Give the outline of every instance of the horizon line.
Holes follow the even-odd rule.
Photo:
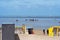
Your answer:
[[[60,16],[0,16],[0,18],[60,18]]]

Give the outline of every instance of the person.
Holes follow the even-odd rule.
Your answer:
[[[47,36],[49,34],[49,30],[47,28]]]
[[[30,34],[34,34],[33,28],[28,28],[28,33]]]
[[[23,34],[25,34],[26,30],[26,26],[23,24],[22,26]]]
[[[45,34],[45,29],[43,29],[43,33]]]

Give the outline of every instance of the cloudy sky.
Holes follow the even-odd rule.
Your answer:
[[[0,0],[0,16],[60,16],[59,13],[60,15],[60,0]]]
[[[6,16],[6,17],[10,16],[8,17],[14,16],[12,17],[23,16],[60,16],[60,0],[0,0],[0,17]],[[49,21],[48,19],[47,21],[45,20],[46,21],[42,20],[44,21],[40,20],[40,22],[36,23],[38,22],[33,23],[29,22],[29,24],[31,24],[37,26],[38,25],[39,26],[38,29],[41,25],[42,27],[43,28],[47,28],[51,26],[55,26],[53,25],[57,26],[55,25],[60,25],[59,21],[60,23],[60,19],[57,19],[57,21],[53,21],[56,19],[52,19]],[[11,23],[9,22],[15,23],[16,19],[12,18],[14,19],[10,18],[0,18],[0,24],[5,23]],[[18,25],[23,24],[25,23],[23,22],[19,22]],[[19,20],[21,19],[19,18],[18,18]],[[27,21],[26,24],[28,24]],[[8,20],[7,21],[7,19],[8,19]],[[22,20],[23,20],[23,19],[22,18]],[[16,24],[17,24],[17,23],[16,22]],[[36,28],[37,28],[38,27],[36,27]]]

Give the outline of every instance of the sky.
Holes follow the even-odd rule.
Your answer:
[[[43,16],[41,17],[45,16],[49,17],[50,16],[55,16],[53,17],[58,16],[60,16],[60,0],[0,0],[0,17],[12,17],[23,16],[21,17],[28,16]],[[56,22],[52,21],[56,19],[52,19],[49,21],[47,18],[47,21],[43,19],[41,20],[39,20],[41,21],[37,23],[36,21],[35,23],[33,22],[34,23],[29,22],[25,22],[27,24],[31,24],[37,26],[38,25],[39,26],[38,29],[41,25],[42,27],[43,28],[47,28],[51,26],[52,24],[52,26],[56,25],[60,25],[59,23],[58,23],[60,19],[59,20],[58,18]],[[12,23],[10,22],[15,23],[17,24],[15,25],[20,25],[19,21],[18,23],[14,22],[16,21],[16,18],[5,18],[0,18],[0,24],[5,23]],[[20,23],[23,24],[24,24],[24,22],[24,21]],[[20,20],[20,18],[17,18],[18,19]],[[21,20],[23,20],[22,18]],[[8,19],[8,20],[7,21],[7,19]],[[43,21],[42,22],[42,20],[43,20]],[[43,25],[44,26],[42,26],[42,25]],[[36,28],[37,28],[37,27],[36,26]]]
[[[0,17],[3,16],[60,16],[60,0],[0,0]]]

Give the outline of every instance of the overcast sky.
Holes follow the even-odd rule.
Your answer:
[[[60,16],[60,0],[0,0],[0,16]]]
[[[17,17],[17,16],[60,16],[60,0],[0,0],[0,17],[6,16],[7,18],[8,16],[10,17],[13,16],[13,17]],[[60,25],[58,22],[60,19],[58,21],[55,22],[51,20],[51,22],[48,22],[47,21],[45,22],[45,21],[41,21],[41,23],[39,23],[39,25],[41,26],[41,25],[46,25],[41,28],[46,28],[47,27],[47,28],[50,27],[51,25]],[[5,18],[0,18],[0,24],[2,24],[2,23],[7,23],[7,22],[10,23],[10,20],[12,22],[16,21],[16,19],[15,20],[9,19],[8,18],[6,19]],[[19,18],[19,20],[21,19]],[[38,24],[36,24],[37,26]],[[54,19],[55,20],[55,19]],[[46,23],[47,22],[47,23]],[[17,23],[16,23],[17,24]],[[20,23],[19,24],[20,24]],[[31,24],[31,23],[30,23]],[[33,24],[33,23],[32,24]],[[35,24],[34,24],[35,25]],[[37,28],[37,27],[36,27]],[[39,28],[39,27],[38,27]]]

